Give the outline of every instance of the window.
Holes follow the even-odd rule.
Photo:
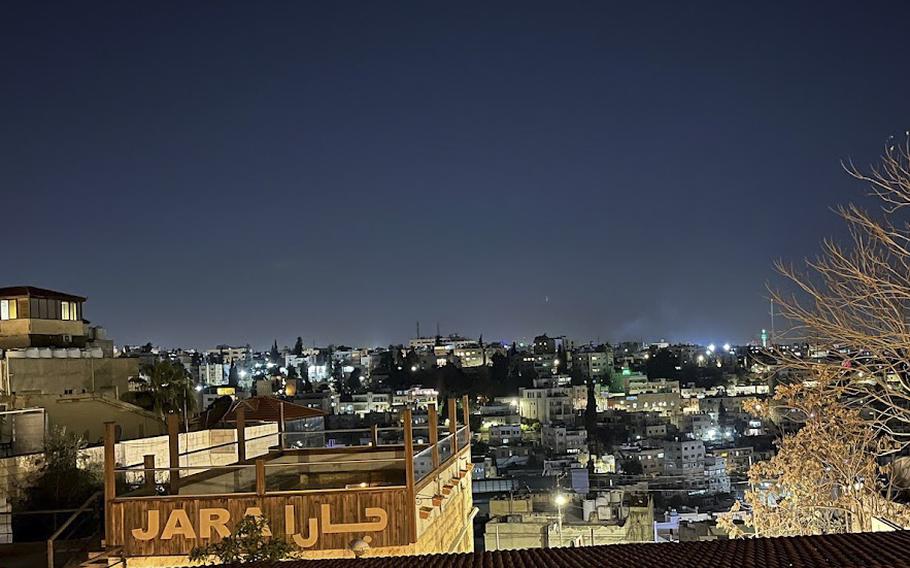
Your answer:
[[[14,298],[9,300],[0,300],[0,320],[6,320],[17,319],[17,302]]]
[[[60,314],[59,319],[70,321],[76,321],[80,320],[78,306],[77,302],[64,301],[60,303]]]

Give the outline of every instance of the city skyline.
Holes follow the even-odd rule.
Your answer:
[[[577,4],[570,9],[539,3],[503,4],[472,10],[415,3],[275,6],[172,4],[173,10],[114,5],[45,7],[28,3],[8,7],[0,27],[1,71],[11,87],[1,92],[0,185],[20,209],[0,226],[3,241],[24,244],[5,255],[3,286],[34,285],[88,296],[87,315],[123,343],[206,346],[242,342],[262,346],[299,336],[322,343],[386,344],[410,338],[417,319],[427,328],[502,339],[546,331],[582,338],[746,342],[769,322],[764,283],[774,279],[773,259],[798,262],[815,251],[820,237],[845,234],[830,206],[864,199],[865,188],[842,172],[840,159],[869,164],[891,136],[903,136],[908,123],[903,101],[910,79],[895,71],[886,53],[899,47],[909,7],[902,3],[879,3],[856,10],[830,6],[630,5]]]

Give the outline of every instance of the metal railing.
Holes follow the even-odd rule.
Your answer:
[[[47,568],[61,567],[73,560],[86,560],[89,552],[92,548],[100,549],[101,539],[101,512],[103,492],[99,491],[88,498],[50,537],[47,541]]]

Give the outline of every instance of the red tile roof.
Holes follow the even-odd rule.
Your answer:
[[[229,411],[227,412],[222,420],[226,422],[236,422],[236,410],[238,406],[244,406],[245,420],[249,421],[278,422],[280,415],[279,406],[284,404],[284,416],[286,421],[325,416],[327,414],[321,410],[310,408],[290,402],[267,396],[259,396],[236,401]]]
[[[532,549],[460,554],[447,554],[401,557],[368,557],[359,559],[301,560],[272,563],[244,564],[246,568],[541,568],[547,567],[584,568],[848,568],[910,568],[910,531],[834,535],[743,539],[706,542],[630,544],[573,548]]]

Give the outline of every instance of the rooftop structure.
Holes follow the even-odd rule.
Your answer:
[[[430,406],[427,426],[415,427],[410,408],[402,411],[402,427],[355,430],[292,432],[283,421],[265,448],[253,453],[246,437],[246,405],[233,406],[237,437],[207,450],[213,456],[211,464],[198,458],[199,449],[181,454],[176,417],[169,421],[170,442],[168,456],[146,456],[142,463],[117,464],[114,448],[115,424],[107,424],[105,447],[106,540],[110,554],[123,556],[127,566],[181,563],[194,547],[227,536],[243,515],[265,516],[272,532],[294,542],[303,558],[347,557],[354,541],[367,542],[370,555],[396,555],[473,550],[470,440],[466,397],[460,414],[455,399],[448,400],[450,420],[445,427],[440,426],[435,405]],[[213,458],[219,453],[232,456],[228,463]],[[279,415],[286,415],[279,400]]]

